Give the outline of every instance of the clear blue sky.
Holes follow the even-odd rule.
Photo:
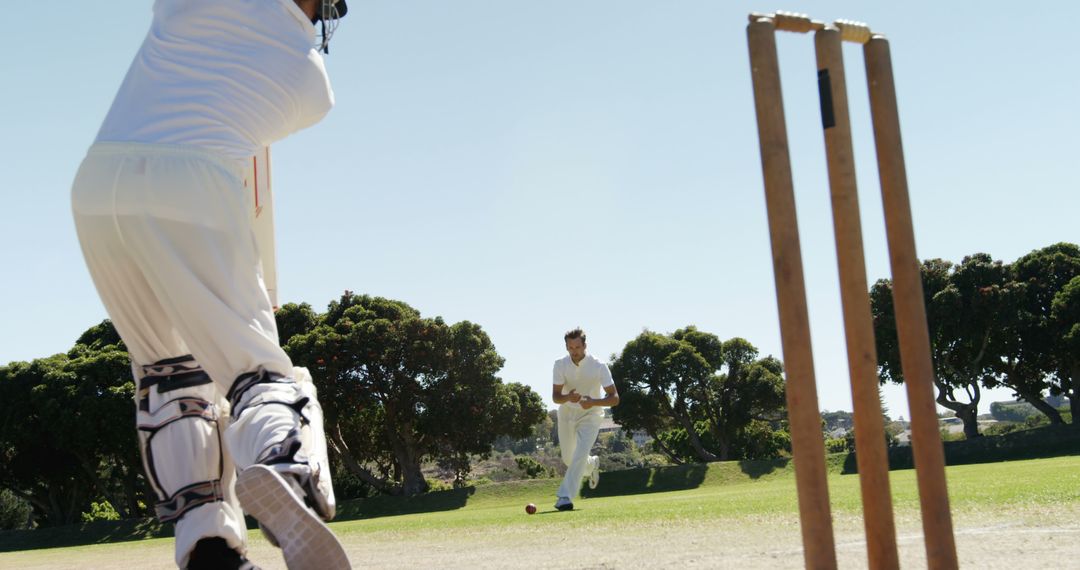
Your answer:
[[[588,331],[590,352],[605,359],[646,328],[665,333],[692,323],[725,339],[744,336],[766,354],[781,355],[745,34],[747,12],[776,9],[775,2],[610,0],[568,1],[354,0],[334,39],[328,64],[338,104],[325,121],[274,146],[280,289],[283,301],[308,302],[321,311],[345,289],[404,300],[428,315],[478,322],[507,359],[502,378],[529,384],[549,402],[551,362],[563,355],[562,332],[579,324]],[[865,20],[891,38],[919,255],[953,260],[980,251],[1006,261],[1059,241],[1080,242],[1080,185],[1076,174],[1080,87],[1074,26],[1080,5],[1060,2],[1050,12],[1015,3],[957,2],[859,2],[851,0],[778,6],[828,20]],[[0,36],[0,190],[5,208],[0,232],[4,326],[0,328],[0,364],[68,350],[80,333],[106,316],[84,268],[69,213],[70,183],[148,26],[151,2],[59,0]],[[779,37],[821,407],[851,410],[811,37],[786,34]],[[889,275],[860,50],[845,48],[870,282]],[[908,417],[903,388],[885,390],[891,415]],[[986,395],[981,412],[1008,392]]]

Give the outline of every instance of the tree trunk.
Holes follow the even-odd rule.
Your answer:
[[[73,524],[81,522],[80,512],[78,507],[79,501],[79,493],[77,492],[78,486],[73,484],[73,488],[70,494],[69,501],[64,524]]]
[[[145,507],[140,508],[140,499],[148,496],[146,492],[140,490],[138,471],[142,467],[134,468],[129,466],[125,470],[125,475],[123,482],[125,497],[128,502],[129,512],[134,513],[134,516],[146,516]],[[145,480],[144,478],[142,488],[146,488]],[[144,503],[149,504],[150,500],[145,500]]]
[[[691,445],[695,451],[699,458],[707,462],[718,461],[718,457],[703,447],[699,436],[694,428],[693,423],[687,415],[677,413],[676,418],[679,423],[686,431]]]
[[[937,403],[944,407],[953,411],[957,418],[961,419],[963,423],[963,428],[966,440],[982,436],[978,431],[977,416],[977,408],[980,397],[980,392],[977,383],[974,383],[974,394],[971,402],[967,403],[958,401],[954,399],[950,399],[948,387],[942,382],[935,379],[934,382],[938,390]]]
[[[419,461],[411,462],[402,466],[402,491],[404,496],[409,497],[421,494],[425,492],[430,488],[423,475]]]
[[[713,436],[719,447],[718,461],[725,461],[730,460],[731,438],[727,436],[724,429],[726,426],[723,420],[724,416],[722,410],[730,408],[728,397],[726,395],[721,398],[721,402],[718,409],[711,407],[707,408],[709,412],[707,420],[709,428],[709,433]]]
[[[1059,411],[1047,403],[1042,397],[1040,393],[1035,393],[1028,390],[1018,389],[1014,387],[1021,399],[1025,400],[1042,413],[1048,417],[1052,425],[1064,425],[1064,421]]]
[[[978,431],[977,414],[977,406],[973,404],[969,406],[964,406],[964,409],[956,411],[956,416],[962,420],[964,428],[965,439],[969,440],[983,435]]]
[[[726,435],[719,423],[714,417],[710,422],[710,432],[719,447],[718,461],[728,461],[731,457],[731,438]]]
[[[1076,422],[1080,416],[1080,362],[1071,367],[1071,379],[1072,388],[1068,396],[1070,400],[1070,410],[1072,417],[1072,424],[1074,427],[1080,425]]]
[[[652,437],[654,445],[656,445],[671,461],[677,465],[681,465],[686,463],[681,459],[657,437],[657,434],[649,432],[650,437]]]
[[[102,479],[94,469],[90,461],[81,453],[74,453],[75,457],[79,459],[80,466],[82,470],[87,476],[91,486],[107,501],[122,519],[130,518],[132,514],[128,511],[126,503],[111,492],[109,483],[111,482]]]
[[[730,457],[730,449],[731,445],[727,437],[718,437],[718,445],[720,446],[719,453],[718,457],[720,461],[727,461]]]
[[[384,494],[392,495],[397,494],[394,486],[389,484],[383,479],[376,476],[357,462],[351,454],[340,433],[340,428],[328,433],[328,442],[349,472],[355,475],[363,481]]]
[[[421,469],[421,458],[422,454],[419,448],[419,442],[413,440],[410,432],[390,433],[391,445],[394,449],[397,460],[403,495],[409,497],[426,492],[429,488]]]
[[[61,492],[56,487],[50,487],[48,493],[49,507],[45,512],[45,519],[50,526],[58,526],[64,524],[63,510],[60,504],[58,494]]]

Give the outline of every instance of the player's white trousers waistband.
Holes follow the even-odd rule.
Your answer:
[[[87,155],[128,155],[160,156],[181,157],[186,156],[214,162],[223,167],[234,172],[239,176],[246,165],[246,161],[241,161],[206,148],[188,145],[157,143],[125,142],[110,142],[106,141],[93,143],[87,151]]]

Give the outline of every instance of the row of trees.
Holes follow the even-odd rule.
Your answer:
[[[982,252],[966,257],[957,265],[941,259],[928,259],[921,264],[938,404],[953,411],[964,423],[965,437],[978,437],[977,411],[982,389],[1007,388],[1047,416],[1051,424],[1064,424],[1062,414],[1043,399],[1048,395],[1068,397],[1073,419],[1080,410],[1080,247],[1070,243],[1059,243],[1032,252],[1007,265]],[[901,367],[889,280],[878,280],[870,291],[881,382],[903,383]]]
[[[524,384],[503,382],[496,374],[504,363],[482,327],[467,321],[449,325],[440,318],[426,318],[403,302],[346,293],[319,315],[307,305],[288,304],[277,313],[282,342],[296,364],[311,369],[326,415],[326,428],[336,472],[359,483],[358,494],[373,489],[386,494],[413,495],[428,490],[420,465],[432,461],[454,474],[456,484],[463,484],[470,470],[470,457],[489,454],[497,437],[524,438],[547,417],[542,398]],[[124,346],[109,320],[89,329],[67,353],[0,367],[0,486],[32,506],[37,525],[74,524],[106,502],[123,518],[149,515],[154,500],[143,475],[135,432],[131,363]]]
[[[319,390],[335,470],[355,495],[371,491],[410,496],[430,489],[421,467],[433,463],[463,486],[476,457],[488,455],[496,441],[526,441],[553,427],[541,397],[523,384],[503,382],[497,375],[504,361],[481,326],[467,321],[453,324],[424,316],[404,302],[346,292],[319,314],[306,304],[287,304],[276,314],[282,345],[296,364],[310,369]],[[69,524],[105,500],[123,517],[146,515],[152,500],[142,474],[133,425],[133,389],[127,352],[109,321],[89,329],[67,353],[0,367],[0,486],[30,503],[41,524]],[[976,413],[981,388],[1008,387],[1058,424],[1065,419],[1042,399],[1047,394],[1068,397],[1075,412],[1080,400],[1080,247],[1064,243],[1037,250],[1009,265],[977,253],[957,264],[929,259],[922,265],[939,403],[964,420],[968,438],[977,435]],[[675,463],[773,457],[789,449],[782,364],[739,337],[725,340],[690,326],[668,334],[646,331],[630,341],[609,363],[622,398],[612,417],[627,431],[648,433],[655,448]],[[870,290],[881,381],[902,382],[889,281],[881,279]]]
[[[96,501],[108,501],[122,517],[144,514],[149,495],[143,478],[134,425],[133,389],[129,357],[111,324],[106,322],[86,330],[69,352],[28,362],[14,362],[0,369],[0,486],[32,505],[36,519],[44,524],[75,523]]]
[[[479,325],[465,321],[448,326],[440,317],[426,318],[405,303],[383,298],[355,295],[347,290],[340,300],[331,303],[326,313],[317,316],[309,305],[286,304],[277,315],[282,344],[296,365],[308,367],[317,385],[326,417],[328,442],[338,460],[349,473],[382,493],[412,495],[429,490],[421,469],[422,463],[430,460],[455,473],[455,484],[463,485],[470,470],[470,456],[488,454],[498,436],[527,437],[544,418],[546,409],[540,396],[521,383],[503,383],[497,374],[505,362]]]

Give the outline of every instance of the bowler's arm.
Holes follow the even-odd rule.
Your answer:
[[[605,393],[605,397],[600,399],[594,399],[587,396],[581,398],[580,404],[583,408],[588,409],[594,407],[612,407],[617,406],[620,400],[616,385],[604,386]]]
[[[572,390],[567,394],[563,394],[562,391],[564,387],[564,384],[553,384],[552,399],[556,404],[561,404],[567,402],[578,402],[584,398],[574,390]]]

